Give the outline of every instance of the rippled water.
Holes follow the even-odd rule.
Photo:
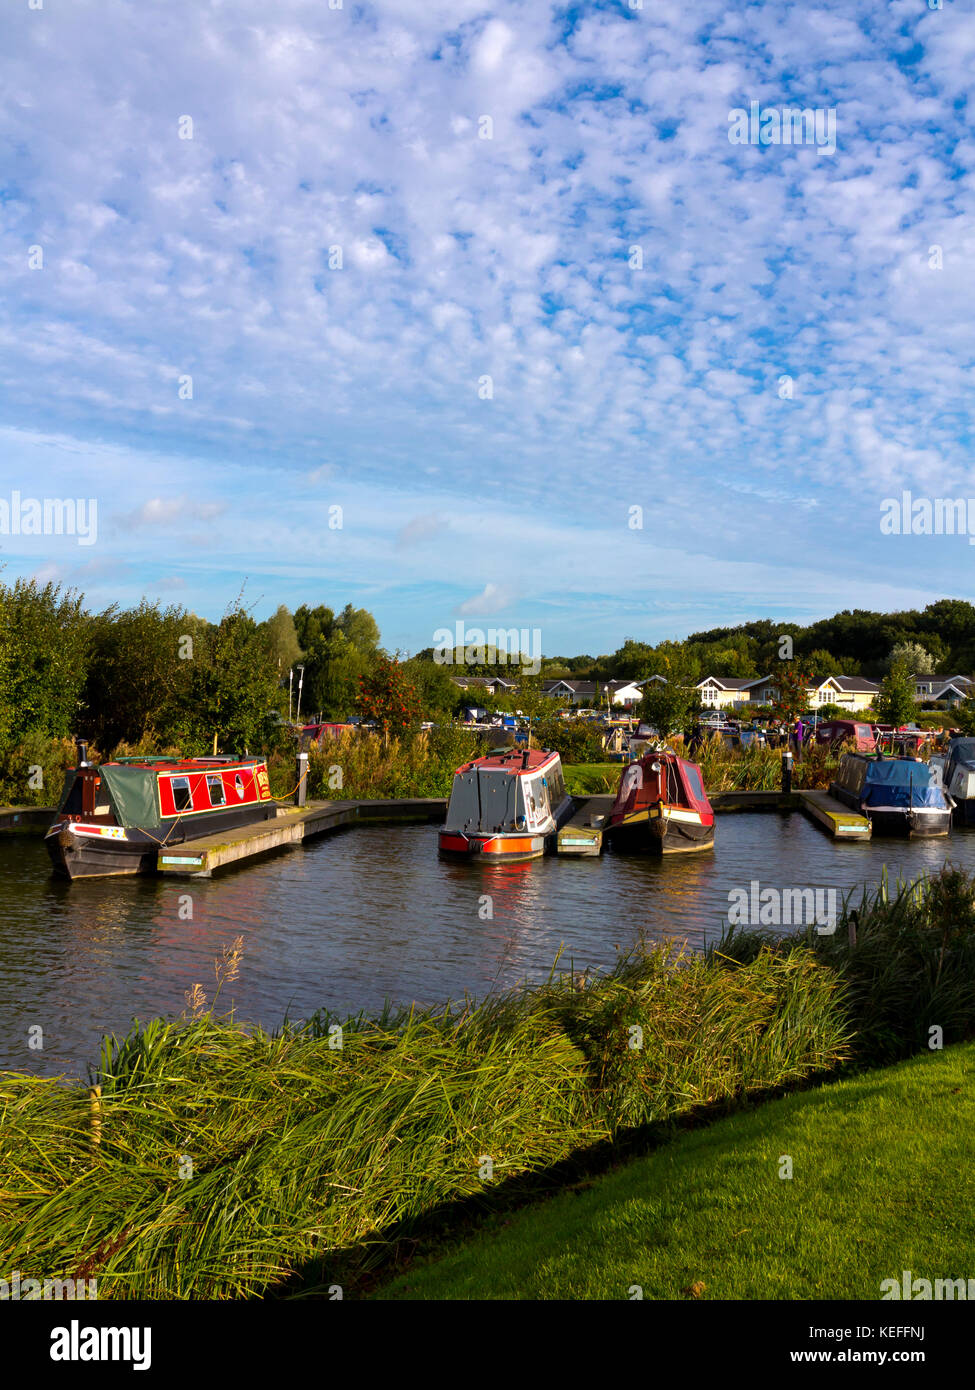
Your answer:
[[[848,888],[877,881],[885,864],[892,876],[911,877],[951,862],[975,871],[975,831],[954,830],[948,840],[835,843],[800,814],[721,814],[713,852],[662,860],[607,854],[593,861],[555,858],[497,867],[444,862],[436,854],[436,826],[362,827],[343,831],[204,880],[110,879],[68,883],[54,878],[38,837],[0,835],[0,1067],[82,1076],[104,1033],[126,1031],[131,1018],[180,1013],[186,991],[197,981],[211,994],[214,960],[238,934],[245,938],[241,977],[221,995],[220,1008],[234,1004],[238,1017],[272,1027],[325,1006],[340,1012],[379,1009],[385,1001],[435,1003],[546,975],[560,949],[575,968],[604,967],[637,939],[689,938],[695,945],[718,935],[727,915],[730,890],[758,879],[762,886]],[[30,1025],[43,1027],[43,1051],[27,1047]],[[492,898],[493,920],[478,916],[483,894]],[[180,899],[192,898],[192,920],[180,919]]]

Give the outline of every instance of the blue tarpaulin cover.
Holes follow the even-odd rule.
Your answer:
[[[862,804],[868,806],[929,807],[945,809],[947,805],[942,787],[934,769],[921,762],[879,761],[868,765],[862,793]]]

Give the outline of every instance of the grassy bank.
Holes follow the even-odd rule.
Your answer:
[[[798,939],[738,931],[704,955],[659,946],[624,956],[608,975],[591,979],[556,976],[540,987],[450,1008],[340,1021],[324,1013],[273,1036],[215,1016],[202,999],[188,1000],[188,1017],[136,1026],[127,1037],[107,1040],[90,1088],[6,1072],[0,1080],[0,1264],[49,1277],[98,1278],[100,1296],[228,1298],[328,1283],[336,1268],[355,1281],[442,1209],[485,1210],[551,1189],[609,1145],[668,1137],[675,1125],[708,1120],[770,1093],[800,1087],[853,1063],[863,1067],[975,1037],[975,884],[963,874],[947,871],[926,883],[882,888],[848,909],[835,935]],[[232,979],[239,959],[218,968],[218,978]],[[846,1158],[859,1164],[864,1152],[854,1144]]]
[[[761,952],[745,967],[656,949],[622,961],[612,975],[583,987],[570,979],[468,1008],[345,1023],[339,1048],[327,1016],[275,1037],[210,1017],[148,1024],[108,1047],[93,1080],[101,1089],[94,1102],[86,1088],[7,1073],[0,1081],[0,1258],[9,1268],[67,1277],[98,1277],[100,1297],[234,1297],[272,1288],[338,1257],[358,1268],[384,1252],[387,1236],[449,1201],[490,1202],[499,1187],[511,1192],[627,1126],[658,1123],[829,1071],[848,1055],[846,1029],[835,980],[807,955]]]
[[[461,1246],[428,1263],[412,1266],[374,1295],[386,1299],[628,1299],[636,1285],[647,1299],[877,1299],[884,1279],[900,1279],[903,1268],[928,1279],[971,1276],[975,1235],[975,1173],[970,1162],[971,1133],[975,1130],[975,1045],[969,1044],[780,1099],[689,1133],[601,1178],[489,1224]]]

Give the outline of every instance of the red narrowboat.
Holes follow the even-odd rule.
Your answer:
[[[442,854],[495,862],[509,862],[539,857],[555,845],[559,828],[569,819],[575,806],[565,787],[559,753],[550,750],[497,749],[460,767],[455,772],[444,827],[439,833],[439,849]]]
[[[218,756],[185,759],[123,757],[95,766],[83,760],[66,775],[58,812],[44,840],[56,872],[74,878],[154,872],[158,856],[168,846],[182,845],[222,831],[276,816],[276,805],[271,795],[265,759],[250,757]]]
[[[624,771],[605,831],[614,849],[636,849],[662,854],[691,852],[711,848],[714,842],[714,813],[705,793],[701,771],[698,765],[680,757],[669,749],[658,747],[631,764]]]

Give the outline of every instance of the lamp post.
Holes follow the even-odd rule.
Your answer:
[[[293,675],[293,667],[289,669],[289,725],[292,721],[292,697]]]
[[[295,668],[300,672],[299,678],[296,714],[296,722],[300,723],[300,709],[301,697],[303,685],[304,665],[299,665]]]

